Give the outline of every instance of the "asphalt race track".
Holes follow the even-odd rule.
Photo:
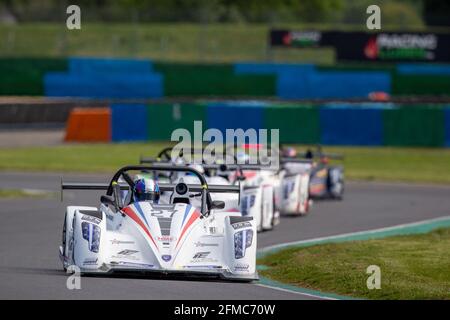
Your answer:
[[[63,204],[58,199],[0,199],[0,299],[211,299],[310,299],[311,297],[252,284],[213,281],[121,278],[83,277],[81,281],[82,290],[67,290],[66,285],[67,275],[63,272],[58,255],[58,247],[60,243],[63,220],[64,207],[69,204],[86,205],[97,205],[100,193],[81,191],[79,192],[66,192]],[[258,247],[262,248],[273,244],[372,229],[450,215],[450,186],[427,186],[395,184],[352,182],[347,184],[345,198],[342,202],[329,201],[315,202],[310,216],[293,218],[285,217],[274,231],[258,234]],[[55,174],[0,173],[0,188],[26,188],[59,191],[60,176]],[[72,176],[64,175],[64,181],[107,181],[107,176]]]

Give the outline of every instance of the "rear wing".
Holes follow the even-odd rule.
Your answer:
[[[277,168],[268,165],[256,164],[220,164],[216,163],[210,164],[204,163],[200,165],[206,170],[219,170],[223,171],[242,170],[250,170],[254,171],[263,170],[277,170]],[[170,162],[157,160],[154,158],[141,158],[141,162],[149,163],[156,167],[161,166],[171,165],[180,167],[184,167],[189,166],[189,163],[178,164],[174,164]],[[303,162],[311,162],[310,160],[306,160],[294,159],[294,161]]]
[[[201,166],[205,169],[213,169],[223,171],[242,170],[246,170],[257,171],[266,170],[277,171],[279,167],[273,167],[268,165],[256,164],[204,164]]]
[[[109,183],[100,183],[66,182],[61,182],[61,202],[63,198],[63,190],[88,190],[107,191],[109,187]],[[240,187],[232,185],[208,185],[206,189],[210,192],[215,193],[240,193]],[[158,184],[161,191],[174,191],[177,184],[171,183],[162,183]],[[200,184],[187,184],[189,191],[196,192],[200,192],[206,188]],[[129,186],[124,183],[119,183],[120,189],[123,190],[129,190]]]
[[[280,159],[280,163],[282,164],[289,163],[297,163],[308,164],[312,164],[313,162],[313,160],[312,159],[302,158],[294,158],[284,157]]]
[[[330,153],[325,153],[323,152],[319,153],[313,152],[313,157],[316,158],[328,158],[334,160],[344,160],[344,156],[340,154]],[[306,154],[304,154],[303,157],[306,157]]]

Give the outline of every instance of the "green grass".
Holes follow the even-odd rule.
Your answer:
[[[346,177],[351,179],[362,180],[397,181],[412,182],[450,183],[450,149],[436,148],[416,148],[372,147],[324,147],[325,152],[340,153],[345,156],[344,164]]]
[[[0,189],[0,199],[6,199],[27,198],[48,198],[53,197],[57,194],[55,194],[51,192],[26,190],[14,189]]]
[[[7,148],[1,149],[0,156],[0,170],[6,171],[8,170],[29,171],[81,172],[98,173],[113,172],[122,166],[133,164],[138,164],[140,156],[156,156],[159,151],[165,147],[167,143],[154,144],[68,144],[60,146],[44,147],[18,148]]]
[[[67,30],[64,23],[58,24],[41,24],[22,24],[14,26],[0,26],[0,38],[4,40],[0,46],[0,56],[55,57],[78,55],[91,56],[137,57],[168,61],[191,62],[218,62],[251,61],[298,61],[331,64],[334,60],[334,51],[330,48],[292,50],[278,49],[268,52],[268,34],[270,27],[264,24],[211,24],[207,25],[188,23],[160,23],[135,25],[131,24],[109,23],[111,24],[84,23],[81,30]],[[296,29],[302,27],[324,27],[315,25],[297,25],[280,25]]]
[[[138,163],[140,155],[149,156],[155,156],[167,143],[139,143],[135,144],[69,144],[58,146],[22,148],[4,148],[0,150],[0,171],[53,171],[102,173],[115,171],[120,166]],[[346,179],[362,180],[396,181],[450,184],[450,149],[442,149],[386,148],[382,147],[372,148],[350,147],[324,147],[325,152],[342,153],[345,157],[344,163]]]
[[[426,234],[390,237],[384,239],[320,245],[297,249],[288,249],[261,259],[258,263],[270,267],[260,271],[262,275],[278,281],[306,288],[353,297],[373,299],[450,299],[450,256],[447,251],[450,246],[450,229],[440,229]],[[376,265],[380,267],[381,273],[381,289],[368,290],[366,283],[368,276],[365,271],[369,265]]]

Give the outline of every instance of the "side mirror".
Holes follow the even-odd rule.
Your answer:
[[[240,181],[245,181],[246,179],[246,177],[241,175],[237,176],[237,179]]]
[[[224,201],[214,200],[216,201],[212,201],[211,205],[211,209],[224,209],[225,207],[225,203]]]

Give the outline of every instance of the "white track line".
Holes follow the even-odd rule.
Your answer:
[[[326,296],[326,295],[321,296],[308,293],[304,293],[299,291],[296,291],[280,287],[276,287],[268,285],[262,284],[254,284],[257,286],[263,287],[279,291],[287,292],[292,294],[296,294],[298,295],[311,297],[320,299],[325,300],[338,300],[338,299]]]

